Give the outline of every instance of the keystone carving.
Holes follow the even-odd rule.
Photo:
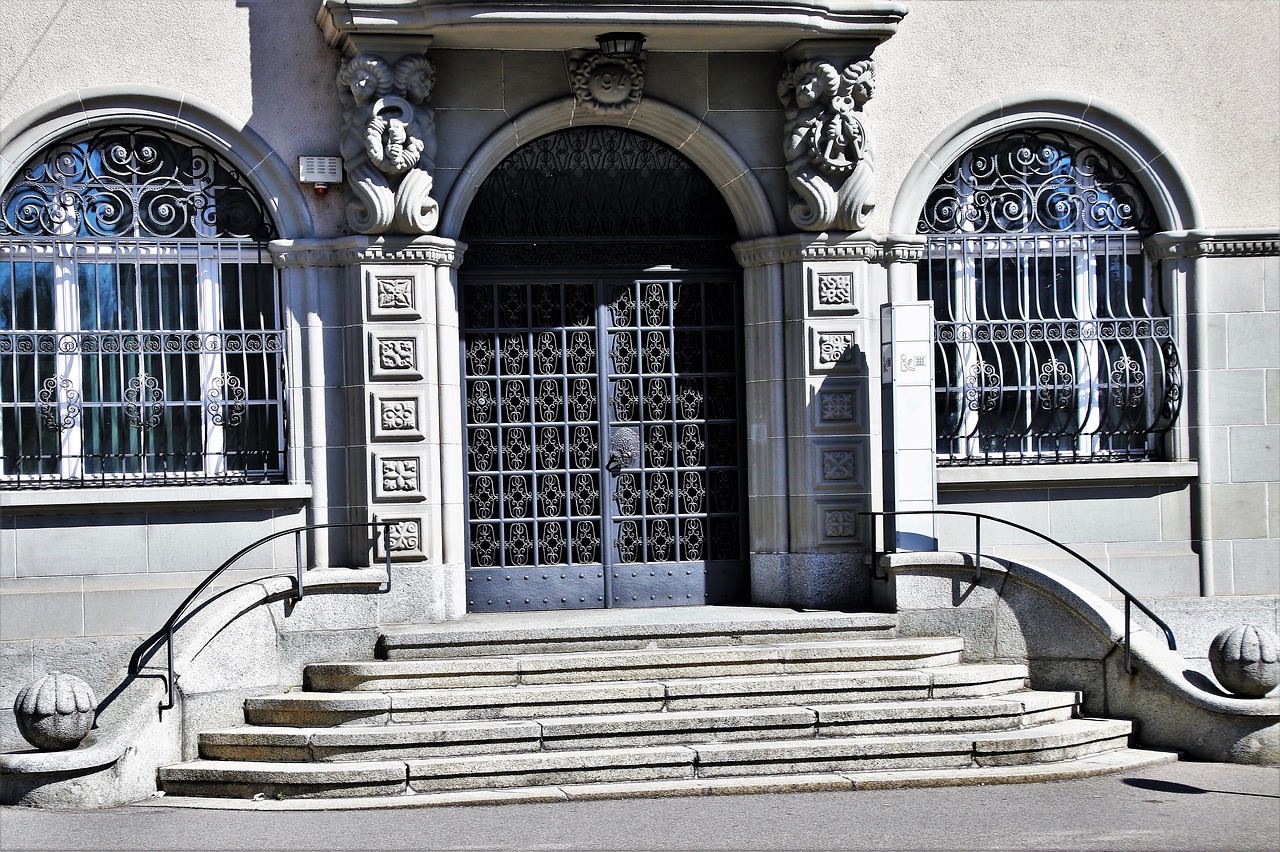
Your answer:
[[[862,230],[874,205],[870,199],[873,181],[873,153],[870,139],[860,113],[874,92],[874,63],[869,59],[851,63],[841,70],[832,63],[813,59],[796,64],[784,74],[777,90],[787,119],[784,128],[784,154],[793,197],[789,212],[792,223],[801,230],[820,231],[829,229]]]
[[[424,55],[407,55],[393,65],[375,54],[362,54],[343,62],[337,80],[344,113],[340,146],[353,198],[346,204],[348,226],[360,234],[386,233],[427,234],[436,228],[440,206],[431,196],[436,148],[434,112],[428,103],[435,81],[435,65]]]
[[[606,57],[600,51],[576,50],[569,53],[568,66],[570,81],[577,105],[593,113],[604,115],[622,115],[634,110],[641,100],[644,80],[645,62],[643,58],[632,59]]]

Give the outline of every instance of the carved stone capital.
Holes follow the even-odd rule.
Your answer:
[[[436,267],[459,267],[467,244],[445,238],[429,237],[413,238],[386,237],[375,239],[364,237],[345,237],[335,240],[276,240],[268,245],[276,268],[333,267],[355,266],[361,264],[410,264],[423,263]]]
[[[866,58],[841,65],[813,57],[789,66],[777,88],[786,116],[783,145],[791,191],[790,218],[793,225],[803,231],[863,230],[875,203],[871,202],[874,157],[871,139],[863,119],[862,109],[874,92],[874,61]]]
[[[886,259],[898,260],[896,252],[888,247],[880,237],[874,234],[864,233],[856,236],[839,236],[795,234],[764,238],[736,243],[732,249],[739,263],[746,268],[774,264],[823,261],[881,262]]]
[[[337,79],[344,112],[340,143],[350,192],[354,195],[346,207],[348,225],[359,234],[428,234],[436,228],[440,206],[431,196],[436,142],[434,112],[428,103],[435,83],[435,66],[425,54],[409,54],[392,63],[377,54],[363,53],[343,61]]]
[[[592,113],[603,115],[621,115],[631,112],[639,105],[643,92],[645,60],[642,56],[635,59],[605,56],[598,50],[574,50],[568,54],[568,69],[571,87],[578,106]]]

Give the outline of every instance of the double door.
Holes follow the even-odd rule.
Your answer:
[[[727,275],[595,276],[576,277],[473,276],[464,281],[462,299],[469,610],[480,611],[690,605],[735,602],[746,598],[745,489],[740,287]]]

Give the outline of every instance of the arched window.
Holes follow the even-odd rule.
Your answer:
[[[1180,405],[1181,379],[1171,320],[1153,266],[1144,255],[1142,239],[1156,229],[1147,198],[1133,176],[1109,154],[1072,133],[1017,129],[982,143],[953,162],[933,189],[920,215],[918,230],[929,237],[919,276],[920,298],[934,301],[935,321],[938,457],[940,465],[1139,460],[1158,458],[1160,436],[1172,426]]]
[[[284,477],[284,346],[277,281],[265,244],[275,233],[265,205],[236,169],[203,145],[152,127],[122,126],[86,133],[53,143],[23,166],[0,200],[0,487],[27,487],[275,481]]]

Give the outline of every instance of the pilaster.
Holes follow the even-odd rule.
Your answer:
[[[285,267],[338,267],[337,281],[346,302],[344,375],[326,377],[326,383],[342,383],[347,401],[346,496],[351,522],[378,520],[391,522],[390,551],[392,562],[460,566],[462,526],[458,498],[463,486],[458,468],[460,407],[457,364],[457,319],[454,294],[455,275],[464,247],[456,241],[433,237],[371,239],[356,237],[334,241],[280,242],[273,246],[277,265]],[[374,565],[385,558],[382,539],[358,561]],[[368,540],[363,533],[352,538],[355,543]]]
[[[770,278],[781,281],[782,367],[781,394],[785,440],[786,552],[770,555],[753,552],[753,596],[758,603],[823,607],[857,606],[869,595],[869,572],[866,565],[873,548],[870,522],[858,514],[882,505],[879,375],[879,306],[887,300],[888,287],[885,263],[891,258],[881,237],[864,232],[850,235],[830,233],[764,239],[738,244],[734,249],[750,280],[759,268],[770,270]],[[753,470],[760,462],[753,452]]]

